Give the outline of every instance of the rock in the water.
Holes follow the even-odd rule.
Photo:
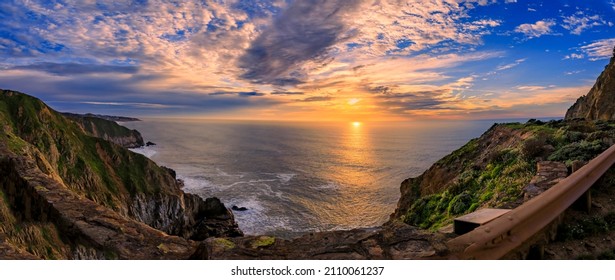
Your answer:
[[[228,215],[229,212],[225,205],[216,197],[211,197],[213,198],[208,198],[205,200],[204,209],[206,217],[218,217]]]
[[[146,143],[146,146],[149,146],[147,147],[151,146],[155,146],[156,144],[156,143],[149,141]]]
[[[237,211],[247,211],[248,209],[249,208],[243,207],[238,207],[237,205],[233,205],[232,208],[232,210]]]

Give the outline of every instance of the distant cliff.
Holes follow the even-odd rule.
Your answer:
[[[582,118],[589,120],[615,120],[615,55],[600,75],[587,95],[580,97],[572,107],[567,110],[565,118],[567,119]]]
[[[189,258],[194,252],[198,244],[189,240],[202,240],[212,236],[242,236],[231,212],[216,198],[201,199],[197,196],[185,193],[181,190],[182,182],[176,179],[174,171],[157,165],[145,157],[127,150],[120,146],[85,133],[81,127],[47,106],[42,101],[22,93],[8,90],[0,90],[0,199],[0,257],[79,258]],[[117,135],[103,130],[112,126],[97,125],[99,135]]]
[[[74,121],[87,133],[92,136],[100,138],[117,144],[126,148],[136,148],[144,145],[144,141],[140,133],[136,130],[131,130],[121,125],[117,124],[115,120],[127,120],[134,121],[139,119],[126,118],[124,117],[101,116],[90,114],[83,115],[68,113],[62,113],[62,115]]]
[[[103,119],[116,122],[126,122],[141,121],[140,119],[131,117],[117,116],[105,115],[86,113],[88,114],[78,114],[66,112],[64,112],[60,113],[66,117],[93,117],[101,119]]]

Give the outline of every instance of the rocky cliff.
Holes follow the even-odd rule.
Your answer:
[[[0,160],[0,181],[3,200],[0,204],[0,235],[5,235],[0,244],[0,259],[34,259],[38,258],[53,259],[187,259],[196,251],[196,243],[176,236],[171,236],[137,221],[122,216],[115,212],[92,201],[75,194],[56,178],[42,172],[37,162],[30,155],[36,157],[36,150],[25,151],[30,156],[17,155],[8,149],[4,141],[0,147],[3,156]]]
[[[615,120],[615,48],[614,50],[614,56],[610,61],[598,78],[588,94],[579,98],[573,106],[568,109],[565,118],[567,119],[582,118],[589,120]]]
[[[242,234],[234,220],[232,213],[216,198],[204,199],[181,191],[182,182],[176,179],[173,171],[157,165],[142,155],[133,153],[118,145],[87,134],[74,122],[67,119],[37,99],[15,91],[0,90],[0,160],[1,164],[0,173],[2,180],[0,206],[0,242],[20,252],[24,251],[41,258],[101,257],[100,253],[107,248],[106,242],[89,240],[100,234],[104,236],[118,235],[117,238],[131,238],[130,235],[120,237],[123,231],[138,228],[133,246],[138,246],[138,232],[163,231],[152,236],[176,235],[187,239],[202,240],[211,236],[238,236]],[[75,234],[90,241],[77,244],[66,244],[67,235]],[[96,256],[77,248],[85,243],[95,247]],[[115,251],[122,258],[147,258],[146,255],[132,256],[128,253],[119,253],[120,240]],[[75,224],[82,225],[81,221],[108,229],[89,229],[84,223],[77,234]],[[64,204],[54,201],[65,197]],[[97,216],[102,220],[89,220]]]
[[[567,175],[574,161],[583,162],[588,161],[615,143],[615,122],[578,120],[541,122],[533,119],[525,123],[496,124],[478,138],[472,140],[462,147],[437,162],[420,176],[405,180],[401,185],[401,197],[391,220],[400,220],[408,224],[427,229],[436,230],[450,224],[453,218],[484,207],[505,208],[514,208],[529,198],[545,190]]]
[[[112,118],[111,116],[104,116],[100,117],[91,114],[81,115],[77,114],[63,113],[62,115],[74,121],[88,134],[94,137],[97,137],[114,143],[126,148],[136,148],[144,145],[144,141],[140,133],[136,130],[131,130],[118,124],[112,120],[103,118],[103,117]]]

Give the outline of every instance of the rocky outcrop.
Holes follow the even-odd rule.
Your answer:
[[[159,195],[151,196],[140,194],[135,197],[129,209],[129,216],[130,216],[151,226],[171,234],[194,240],[203,240],[209,237],[216,236],[224,236],[235,237],[244,235],[236,223],[233,213],[217,198],[208,198],[204,201],[198,196],[181,192],[179,195]]]
[[[463,190],[457,190],[465,186],[459,186],[460,180],[464,179],[462,175],[467,171],[478,170],[484,170],[493,161],[503,156],[502,151],[505,150],[511,151],[526,139],[531,137],[533,133],[525,131],[517,130],[511,127],[503,125],[494,125],[480,137],[472,140],[462,147],[437,162],[426,171],[418,177],[406,179],[402,183],[400,188],[401,196],[396,209],[392,216],[393,219],[398,219],[407,214],[412,206],[419,198],[424,197],[445,191],[451,189],[455,189],[455,192],[463,192]]]
[[[337,260],[418,259],[434,259],[445,258],[447,250],[444,244],[446,237],[440,234],[423,231],[399,222],[392,222],[377,228],[311,233],[292,240],[287,240],[266,236],[250,236],[235,238],[211,238],[203,242],[193,257],[197,259],[285,259],[300,260],[304,259]]]
[[[91,201],[75,195],[64,185],[40,171],[35,163],[25,158],[16,156],[0,147],[3,156],[0,160],[1,187],[11,203],[12,210],[17,216],[19,220],[31,223],[43,223],[52,222],[63,237],[61,244],[56,244],[70,247],[70,258],[77,259],[81,258],[96,259],[185,259],[194,253],[196,249],[195,243],[179,237],[167,235],[144,224],[124,217],[110,210]],[[6,254],[2,257],[12,258],[11,251],[0,248],[0,254]],[[21,254],[20,258],[29,256],[18,249],[14,249],[15,253]]]
[[[88,134],[94,137],[97,137],[109,141],[126,148],[135,148],[144,146],[144,141],[140,133],[136,130],[131,130],[116,123],[111,116],[105,116],[101,117],[90,114],[83,115],[75,114],[63,113],[64,116],[72,120],[76,123]],[[121,119],[123,118],[117,117],[115,119]]]
[[[579,98],[573,106],[568,109],[565,118],[568,119],[583,118],[587,120],[615,120],[615,57],[613,57],[598,78],[588,94]]]
[[[615,139],[615,121],[590,121],[575,119],[576,120],[542,122],[532,119],[525,123],[496,124],[478,138],[471,140],[467,144],[438,161],[420,176],[406,180],[400,185],[401,197],[391,220],[400,220],[410,225],[433,230],[438,230],[451,224],[454,218],[485,207],[510,209],[515,207],[546,190],[567,175],[575,162],[586,162],[598,155],[612,145]]]
[[[541,161],[537,163],[537,174],[533,177],[528,185],[523,189],[524,197],[523,201],[527,201],[534,197],[535,197],[547,190],[568,176],[568,170],[565,164],[561,162],[549,161]]]

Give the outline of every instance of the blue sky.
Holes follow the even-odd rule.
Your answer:
[[[256,1],[182,1],[160,0],[121,1],[54,1],[1,1],[0,9],[0,88],[18,90],[38,97],[60,111],[87,112],[136,116],[183,116],[242,119],[267,119],[394,120],[436,118],[459,119],[562,116],[573,102],[588,91],[612,55],[615,44],[615,1],[596,1],[449,0],[431,1],[354,0]]]

